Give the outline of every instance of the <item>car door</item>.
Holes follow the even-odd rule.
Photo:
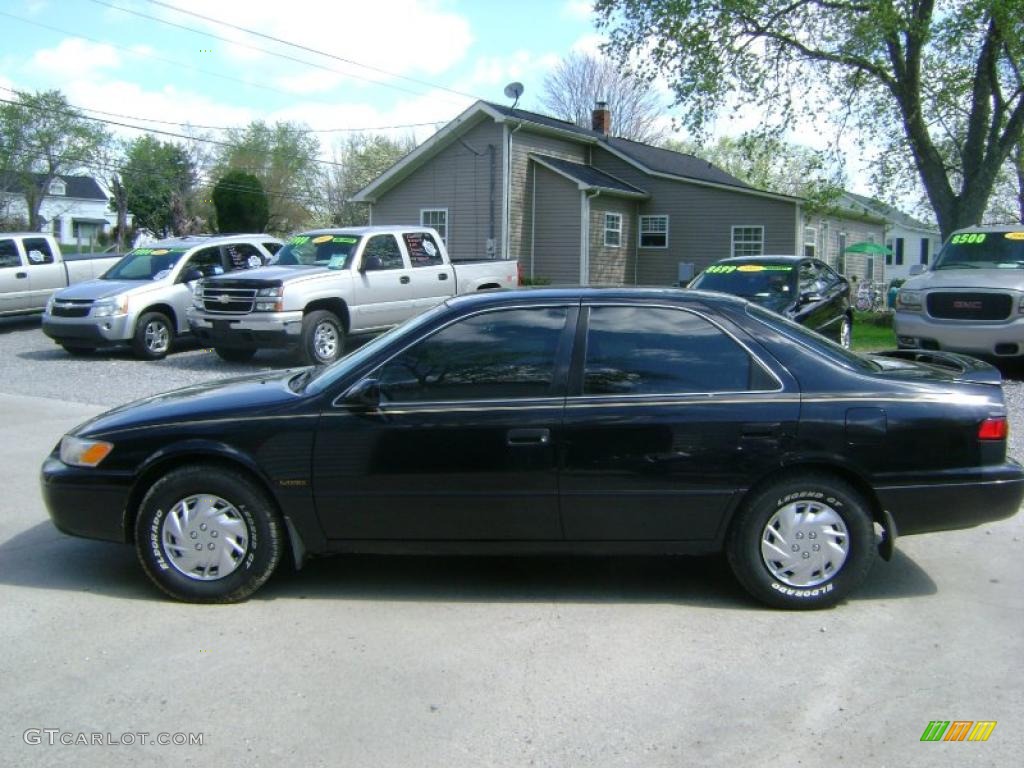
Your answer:
[[[394,234],[378,234],[368,238],[364,245],[353,283],[355,305],[351,310],[354,330],[374,330],[390,327],[403,321],[411,315],[412,291],[410,268]]]
[[[29,292],[25,309],[42,310],[53,292],[66,286],[66,276],[63,265],[57,261],[49,241],[43,237],[36,238],[24,238],[22,242],[25,254],[29,284]]]
[[[560,476],[562,518],[567,541],[663,541],[712,540],[719,536],[724,517],[739,492],[775,464],[796,429],[799,405],[795,382],[776,364],[763,364],[731,331],[692,311],[667,306],[598,304],[582,308],[587,340],[575,353],[563,429],[564,463]]]
[[[458,319],[411,345],[368,374],[362,385],[379,387],[380,403],[372,407],[349,404],[341,397],[321,419],[314,450],[313,479],[318,513],[328,537],[336,539],[468,540],[561,540],[558,500],[556,454],[564,401],[568,353],[578,311],[575,305],[555,304],[488,310]]]
[[[15,239],[0,239],[0,313],[11,313],[26,310],[30,288],[28,272],[23,262],[21,252]]]
[[[409,315],[417,314],[440,303],[455,293],[455,282],[453,268],[444,262],[441,250],[431,233],[425,232],[407,232],[402,234],[402,241],[408,256],[411,268],[410,272],[413,303]]]

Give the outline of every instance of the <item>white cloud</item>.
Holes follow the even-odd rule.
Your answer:
[[[38,50],[28,62],[34,70],[59,77],[79,77],[105,69],[116,69],[121,65],[121,59],[116,49],[106,44],[97,44],[78,38],[66,38],[56,48]]]
[[[594,3],[590,0],[568,0],[562,7],[562,15],[565,17],[582,20],[586,20],[590,18],[593,12],[593,7]]]
[[[600,46],[607,42],[607,38],[600,34],[594,34],[586,35],[576,40],[572,45],[570,49],[572,52],[589,54],[596,56],[601,56]]]
[[[523,81],[528,88],[533,83],[538,89],[545,74],[560,61],[560,57],[555,53],[539,54],[522,49],[506,56],[477,58],[467,84],[470,90],[479,89],[498,90],[510,81]]]

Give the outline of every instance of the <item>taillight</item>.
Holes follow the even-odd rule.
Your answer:
[[[990,418],[986,419],[979,425],[978,436],[978,440],[1006,440],[1008,433],[1008,422],[1004,416],[999,418]]]

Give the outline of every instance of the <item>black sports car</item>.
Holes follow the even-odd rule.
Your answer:
[[[784,255],[728,258],[711,265],[693,280],[689,287],[723,292],[739,296],[767,308],[832,339],[848,349],[852,339],[852,313],[850,305],[850,285],[846,278],[821,261],[807,257]]]
[[[1007,420],[998,371],[983,362],[947,353],[899,352],[864,358],[757,306],[726,295],[696,291],[579,288],[498,292],[455,299],[370,342],[335,364],[191,387],[111,410],[66,434],[42,467],[42,490],[55,525],[68,534],[135,543],[144,570],[172,597],[201,603],[243,600],[266,582],[282,558],[347,552],[520,553],[725,553],[737,577],[755,597],[771,605],[796,608],[829,606],[853,591],[880,552],[890,556],[895,536],[972,526],[1014,515],[1024,495],[1024,470],[1006,456]]]

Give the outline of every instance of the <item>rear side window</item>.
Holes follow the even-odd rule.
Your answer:
[[[378,377],[382,393],[387,400],[396,402],[505,399],[553,396],[556,362],[559,344],[566,321],[567,310],[563,307],[492,311],[461,319],[416,344],[383,366]]]
[[[54,257],[48,241],[43,238],[27,238],[22,242],[28,259],[29,266],[54,263]]]
[[[276,242],[264,242],[263,245],[266,249],[272,256],[276,254],[283,246],[283,244]]]
[[[21,266],[21,262],[20,255],[15,240],[0,240],[0,268],[9,267],[17,267]]]
[[[224,246],[224,251],[227,258],[227,265],[230,270],[240,270],[256,268],[264,265],[264,256],[254,245],[247,243],[233,243]]]
[[[412,267],[436,266],[443,264],[443,260],[440,249],[432,235],[426,232],[408,232],[402,234]]]
[[[591,308],[584,371],[583,395],[618,395],[707,393],[774,389],[777,385],[741,345],[708,321],[687,311],[666,308],[644,307],[597,306]]]

